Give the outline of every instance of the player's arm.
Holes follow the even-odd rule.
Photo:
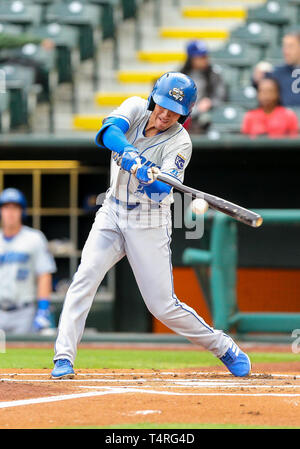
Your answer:
[[[110,116],[105,119],[101,128],[97,134],[95,141],[97,145],[103,148],[107,148],[113,152],[113,156],[116,161],[122,156],[122,168],[127,171],[133,173],[135,168],[140,165],[139,154],[137,149],[129,143],[125,135],[131,125],[144,115],[145,111],[145,101],[138,97],[134,96],[125,100],[117,109],[112,112]]]
[[[56,265],[53,257],[48,250],[48,243],[44,235],[41,233],[37,236],[36,247],[34,257],[35,264],[36,284],[37,310],[33,323],[33,327],[36,332],[52,327],[53,323],[52,314],[50,308],[50,300],[52,289],[52,275],[56,270]]]
[[[136,172],[136,176],[140,183],[144,185],[144,190],[148,197],[152,200],[159,203],[168,195],[170,194],[172,187],[162,182],[155,179],[155,175],[160,173],[160,170],[155,167],[150,167],[145,165],[139,168],[138,168]]]
[[[108,117],[102,127],[98,133],[96,137],[96,145],[107,148],[113,152],[118,154],[113,157],[122,157],[121,168],[129,172],[134,172],[135,168],[140,165],[139,156],[138,150],[132,145],[128,141],[125,135],[129,127],[127,121],[121,118],[115,117]]]
[[[49,273],[42,273],[44,274],[40,274],[37,278],[37,296],[38,300],[42,300],[45,298],[49,298],[51,294],[52,288],[52,275]]]
[[[137,170],[136,175],[137,179],[145,186],[144,190],[149,198],[156,202],[160,202],[170,193],[172,188],[163,182],[156,180],[156,175],[160,172],[180,182],[183,182],[184,172],[190,160],[192,150],[191,143],[187,142],[186,144],[182,145],[175,151],[173,147],[166,153],[160,170],[154,167],[143,166]]]
[[[37,311],[34,320],[33,325],[34,331],[40,331],[47,328],[51,327],[52,323],[52,315],[50,309],[50,298],[52,290],[52,277],[51,273],[42,273],[37,276]]]

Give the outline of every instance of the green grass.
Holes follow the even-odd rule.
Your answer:
[[[146,350],[98,349],[88,349],[84,348],[79,350],[75,365],[76,369],[98,369],[102,368],[113,369],[164,369],[187,368],[201,368],[201,366],[208,366],[223,365],[220,361],[209,352],[203,351]],[[19,369],[24,368],[31,369],[51,369],[53,365],[52,361],[53,355],[53,350],[44,348],[8,348],[6,353],[0,355],[0,368]],[[300,361],[300,356],[292,353],[251,353],[250,351],[249,355],[253,363],[272,363]]]

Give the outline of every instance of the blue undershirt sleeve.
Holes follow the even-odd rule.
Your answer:
[[[107,148],[120,154],[124,151],[124,147],[128,146],[130,145],[125,136],[125,133],[129,130],[129,125],[126,120],[116,117],[108,117],[104,122],[101,128],[97,134],[95,140],[96,145],[102,148]]]
[[[160,203],[166,196],[170,194],[172,187],[160,181],[155,180],[153,183],[144,186],[144,190],[148,197],[152,200],[158,203]]]

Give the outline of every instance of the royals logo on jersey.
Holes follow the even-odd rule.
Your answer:
[[[184,93],[183,90],[180,89],[175,87],[169,91],[169,95],[173,97],[176,100],[182,101],[184,97]]]
[[[176,157],[175,162],[176,167],[180,170],[182,170],[184,166],[185,162],[185,158],[180,154],[179,153]]]

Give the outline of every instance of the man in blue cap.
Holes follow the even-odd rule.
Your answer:
[[[198,99],[191,115],[191,119],[188,123],[186,127],[189,131],[196,132],[201,132],[205,131],[209,123],[209,117],[208,113],[211,108],[218,106],[226,100],[226,86],[220,74],[216,72],[210,62],[209,53],[206,43],[203,41],[191,41],[187,46],[187,59],[180,71],[189,76],[195,81],[197,87]]]

